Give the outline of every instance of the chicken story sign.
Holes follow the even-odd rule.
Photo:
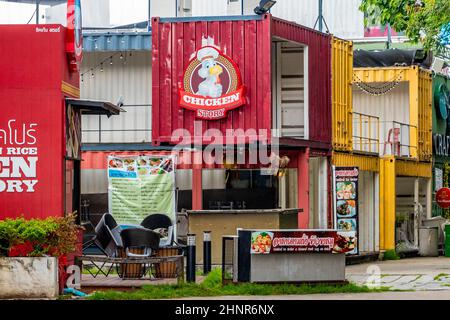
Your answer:
[[[179,103],[180,107],[196,112],[196,118],[210,120],[225,118],[228,111],[245,104],[245,87],[242,85],[240,72],[237,66],[232,59],[224,54],[217,48],[211,45],[205,45],[195,53],[184,73],[183,80],[183,85],[179,92]]]

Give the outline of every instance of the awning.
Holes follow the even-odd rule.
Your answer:
[[[67,98],[65,103],[69,104],[73,107],[77,107],[81,110],[82,114],[99,115],[106,115],[109,117],[112,115],[117,115],[121,112],[125,111],[119,106],[113,104],[109,102],[92,100],[75,99],[71,98]]]
[[[353,67],[383,67],[404,66],[419,65],[425,68],[429,68],[431,64],[431,56],[426,53],[425,51],[420,49],[416,50],[390,49],[378,51],[371,51],[358,49],[354,51]]]

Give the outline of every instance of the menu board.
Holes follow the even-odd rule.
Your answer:
[[[118,156],[112,155],[108,157],[109,207],[109,212],[112,214],[119,224],[132,224],[139,225],[146,216],[155,213],[164,213],[168,215],[174,223],[176,217],[175,196],[175,158],[172,156],[136,155],[126,156]]]
[[[341,241],[345,244],[341,245],[342,251],[348,254],[358,254],[358,185],[359,171],[358,167],[334,167],[334,196],[335,226],[341,238]]]
[[[293,231],[253,231],[251,235],[251,247],[250,245],[251,254],[264,254],[287,253],[341,253],[343,249],[339,247],[340,239],[340,237],[335,230],[314,230],[308,231],[297,230]]]

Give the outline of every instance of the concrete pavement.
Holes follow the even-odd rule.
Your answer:
[[[417,258],[412,258],[397,260],[375,262],[349,266],[346,269],[346,278],[350,281],[357,284],[370,286],[377,285],[388,287],[392,290],[436,291],[446,291],[450,296],[450,259],[445,257],[438,257],[432,258],[421,257]]]

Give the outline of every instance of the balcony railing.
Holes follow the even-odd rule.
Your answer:
[[[383,148],[383,155],[393,155],[397,157],[402,157],[411,158],[417,156],[417,145],[413,143],[411,137],[417,137],[417,126],[407,124],[396,121],[391,121],[383,123],[383,133],[384,137]]]
[[[83,125],[82,131],[83,143],[109,143],[113,142],[122,143],[132,143],[151,142],[151,124],[150,128],[140,127],[136,128],[134,124],[138,118],[144,117],[148,114],[151,114],[151,104],[129,104],[127,105],[122,105],[122,108],[128,111],[120,116],[127,125],[126,126],[121,124],[119,128],[109,125],[107,129],[102,126],[102,122],[105,120],[105,116],[98,115],[98,122],[91,122],[91,126]]]
[[[361,152],[379,154],[379,140],[380,132],[379,117],[369,115],[355,112],[353,112],[353,150]]]

